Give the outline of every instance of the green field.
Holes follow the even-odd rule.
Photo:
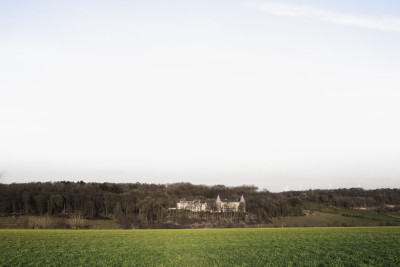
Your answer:
[[[63,265],[76,266],[80,265],[149,266],[270,266],[282,265],[291,266],[344,265],[348,266],[369,265],[400,266],[400,227],[355,227],[353,228],[335,228],[231,229],[175,230],[0,230],[0,261],[3,266],[49,265],[58,266]]]
[[[337,213],[321,212],[315,211],[312,215],[306,216],[291,216],[276,218],[272,218],[272,223],[271,227],[335,227],[341,227],[368,226],[383,226],[388,224],[388,222],[380,220],[376,220],[368,218],[356,216],[345,216],[341,214]]]
[[[343,216],[354,217],[362,218],[377,221],[384,222],[388,224],[393,223],[397,223],[397,226],[400,222],[400,220],[394,216],[389,216],[384,214],[368,211],[353,209],[341,208],[325,207],[321,207],[320,209],[321,211],[333,213],[340,214]],[[397,213],[391,213],[395,215]]]
[[[385,212],[386,215],[400,219],[400,212]]]

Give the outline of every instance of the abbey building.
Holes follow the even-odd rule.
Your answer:
[[[187,210],[195,212],[207,211],[212,212],[245,212],[246,206],[245,208],[246,203],[243,196],[243,194],[238,201],[221,200],[219,194],[214,202],[201,202],[200,200],[186,201],[181,201],[177,203],[176,209],[181,210]]]

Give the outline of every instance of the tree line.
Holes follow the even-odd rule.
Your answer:
[[[256,186],[250,185],[231,187],[220,185],[209,186],[186,183],[162,184],[130,183],[93,183],[61,181],[57,182],[13,184],[0,184],[0,212],[2,216],[16,215],[53,216],[81,216],[86,219],[93,219],[106,218],[115,219],[123,228],[182,228],[195,224],[209,227],[255,225],[270,222],[271,218],[289,216],[299,216],[304,215],[305,210],[314,208],[319,205],[348,208],[363,207],[373,207],[378,210],[394,208],[387,205],[400,206],[400,189],[387,189],[365,190],[360,188],[325,190],[313,190],[273,193],[266,190],[259,190]],[[207,212],[198,213],[168,209],[175,207],[177,202],[184,199],[189,200],[198,199],[212,204],[218,194],[223,199],[239,199],[243,194],[246,201],[246,212],[220,214]]]

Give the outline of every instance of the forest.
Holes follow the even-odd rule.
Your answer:
[[[255,185],[247,185],[232,187],[221,185],[210,186],[187,183],[159,184],[133,183],[93,183],[61,181],[43,183],[39,182],[19,184],[0,184],[0,216],[31,216],[51,218],[82,219],[89,220],[104,219],[115,220],[121,228],[167,228],[220,227],[242,227],[262,225],[270,222],[273,218],[289,216],[304,216],[309,211],[321,206],[325,206],[341,208],[367,208],[379,213],[383,211],[398,211],[400,206],[400,189],[384,189],[366,190],[359,188],[324,190],[291,191],[278,193],[273,193],[266,190],[259,190]],[[180,210],[172,210],[180,200],[192,200],[197,199],[212,203],[218,194],[224,199],[239,199],[243,194],[246,201],[246,212],[227,213],[203,212],[197,213]],[[71,227],[66,224],[57,226],[63,228]],[[79,229],[79,221],[74,227]]]

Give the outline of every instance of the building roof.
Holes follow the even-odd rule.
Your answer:
[[[243,195],[241,196],[240,200],[236,199],[225,199],[221,200],[220,196],[218,194],[216,201],[217,202],[245,202]]]

